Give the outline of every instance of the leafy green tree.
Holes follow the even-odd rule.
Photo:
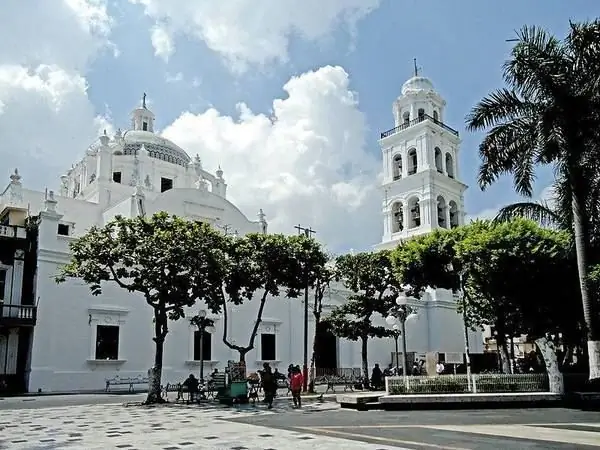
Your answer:
[[[327,258],[318,243],[312,239],[301,236],[286,236],[279,234],[249,234],[243,237],[229,238],[227,245],[227,268],[221,284],[206,300],[208,305],[215,313],[222,312],[224,324],[223,341],[226,346],[239,353],[240,362],[245,362],[245,355],[253,349],[267,299],[277,300],[282,294],[290,298],[297,298],[306,285],[306,276],[305,267],[323,265]],[[228,321],[231,307],[257,298],[257,309],[256,316],[247,345],[241,345],[233,342],[228,335]]]
[[[310,365],[311,387],[310,391],[314,391],[314,370],[317,346],[319,345],[317,331],[322,319],[323,303],[323,299],[332,282],[336,281],[339,277],[334,261],[327,261],[325,264],[317,265],[311,268],[310,273],[310,281],[313,297],[312,312],[314,319],[314,328],[313,347]]]
[[[518,34],[518,41],[512,51],[511,57],[504,65],[504,78],[508,88],[497,90],[477,104],[467,119],[468,129],[489,131],[479,147],[482,163],[479,174],[479,185],[483,189],[494,183],[501,174],[512,174],[517,192],[528,197],[532,195],[536,166],[551,164],[555,167],[559,209],[553,211],[545,205],[523,203],[512,207],[513,213],[521,212],[533,217],[550,219],[572,227],[576,249],[580,291],[587,334],[590,371],[590,379],[600,379],[600,331],[598,298],[590,295],[588,273],[591,262],[589,255],[590,233],[598,221],[600,128],[600,48],[597,43],[600,35],[600,20],[579,24],[571,23],[569,33],[562,41],[537,27],[525,27]]]
[[[162,401],[160,393],[164,343],[169,330],[168,321],[184,317],[184,308],[193,306],[197,300],[208,297],[224,273],[225,261],[223,250],[224,237],[207,225],[188,221],[162,212],[149,217],[126,218],[118,216],[103,227],[93,227],[84,235],[71,243],[71,262],[63,267],[56,280],[59,284],[70,278],[77,278],[89,285],[92,295],[100,295],[106,283],[113,283],[131,293],[139,293],[153,310],[155,353],[154,364],[151,370],[147,403],[157,403]]]
[[[375,322],[383,321],[393,306],[400,289],[400,282],[393,276],[389,250],[384,250],[374,253],[366,252],[339,256],[336,260],[336,268],[346,288],[352,292],[346,303],[335,308],[327,319],[333,331],[336,336],[354,341],[361,341],[361,347],[362,365],[365,378],[369,380],[368,349],[368,339],[385,337],[391,335],[391,330]]]
[[[503,223],[480,221],[449,231],[441,231],[412,239],[399,246],[391,255],[396,276],[420,291],[427,287],[457,290],[460,286],[458,273],[462,274],[464,294],[459,303],[459,312],[466,314],[467,322],[473,326],[486,324],[494,327],[497,332],[497,341],[505,363],[504,370],[508,372],[508,353],[505,337],[527,334],[533,339],[545,337],[549,333],[562,333],[565,338],[578,345],[580,318],[577,309],[567,307],[565,300],[578,293],[576,268],[569,234],[542,228],[525,218]]]

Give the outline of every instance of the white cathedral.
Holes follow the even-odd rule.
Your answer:
[[[105,133],[85,151],[85,156],[60,178],[60,190],[43,192],[28,189],[16,169],[0,199],[0,388],[33,392],[95,391],[104,388],[106,378],[144,377],[153,360],[152,311],[141,297],[108,285],[100,296],[91,296],[87,285],[75,279],[59,285],[53,281],[61,266],[69,261],[69,243],[95,224],[101,226],[118,215],[131,217],[163,211],[208,223],[223,231],[237,233],[268,232],[266,216],[261,209],[253,221],[227,199],[227,185],[220,167],[213,174],[203,168],[199,157],[192,159],[184,149],[154,133],[154,114],[147,108],[144,96],[141,106],[132,111],[131,129],[109,136]],[[401,96],[394,102],[395,128],[381,134],[383,161],[383,239],[375,248],[393,248],[400,240],[441,227],[446,229],[464,223],[463,194],[467,186],[459,181],[457,164],[460,141],[457,132],[443,123],[445,103],[428,79],[417,75],[403,84]],[[268,299],[253,350],[245,356],[248,371],[254,371],[267,361],[284,372],[289,363],[302,363],[303,307],[302,299]],[[202,309],[201,305],[189,310],[187,318],[171,323],[165,346],[163,382],[179,382],[199,369],[201,344],[205,374],[239,357],[222,343],[223,325],[221,316],[208,314],[215,321],[215,331],[201,338],[188,319]],[[419,318],[407,324],[408,352],[437,352],[456,355],[464,350],[462,323],[451,291],[430,291],[412,305],[419,311]],[[317,368],[330,370],[362,367],[360,343],[335,338],[326,330],[319,330],[321,343],[316,358]],[[227,334],[236,343],[247,344],[258,306],[252,300],[230,311]],[[393,339],[375,339],[369,341],[369,362],[387,366],[395,355]],[[325,313],[345,301],[348,292],[341,286],[333,286],[327,294]],[[482,352],[481,333],[473,333],[471,352]],[[38,228],[26,226],[28,217],[37,217]],[[315,330],[312,321],[309,325],[309,350]]]

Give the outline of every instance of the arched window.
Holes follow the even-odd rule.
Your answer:
[[[396,154],[393,159],[393,165],[392,169],[393,173],[393,180],[397,180],[401,178],[402,178],[402,158],[401,154]]]
[[[454,178],[454,164],[452,155],[448,152],[445,156],[445,162],[447,175],[451,178]]]
[[[413,197],[408,201],[409,211],[409,227],[410,229],[419,227],[421,225],[420,210],[419,200],[417,197]]]
[[[408,125],[410,121],[410,114],[407,110],[403,115],[403,121],[405,125]]]
[[[443,168],[442,153],[440,149],[441,148],[435,147],[434,153],[435,165],[436,168],[439,173],[443,173]]]
[[[400,201],[393,204],[392,211],[392,233],[397,233],[403,231],[404,227],[404,218],[403,205]]]
[[[459,226],[459,214],[458,207],[455,201],[450,201],[449,204],[450,226],[451,228],[455,228]]]
[[[416,173],[418,169],[418,164],[416,148],[415,150],[414,148],[409,150],[408,155],[408,175],[412,175]]]
[[[421,121],[425,119],[425,110],[421,108],[421,109],[418,110],[418,115],[419,121]]]
[[[439,120],[439,118],[437,110],[434,110],[433,113],[433,118],[435,122],[438,122]]]
[[[447,207],[446,202],[443,196],[439,195],[437,198],[437,214],[438,226],[442,228],[448,228],[446,219]]]

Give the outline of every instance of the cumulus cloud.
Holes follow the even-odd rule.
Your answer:
[[[151,32],[151,40],[153,47],[155,51],[155,55],[167,62],[173,53],[175,49],[173,41],[171,35],[167,32],[165,28],[159,26],[155,26]]]
[[[290,79],[283,88],[288,97],[274,100],[271,116],[254,113],[244,104],[238,104],[239,118],[224,116],[214,109],[210,109],[201,114],[184,113],[163,131],[163,135],[177,143],[191,153],[199,153],[206,168],[213,171],[221,164],[229,187],[230,199],[250,216],[261,208],[267,213],[271,232],[294,232],[293,226],[299,223],[312,226],[317,232],[317,237],[336,251],[347,250],[348,245],[361,249],[367,248],[381,239],[380,197],[375,184],[380,168],[380,161],[365,150],[365,117],[359,109],[356,95],[350,90],[348,74],[340,67],[327,66]]]
[[[2,141],[0,155],[4,167],[21,167],[25,182],[29,181],[31,187],[37,188],[56,181],[56,174],[65,169],[91,141],[100,129],[110,127],[105,118],[97,116],[87,96],[87,84],[84,74],[91,60],[104,48],[114,47],[109,38],[114,21],[108,13],[106,0],[61,0],[57,1],[35,0],[24,2],[20,0],[4,0],[0,17],[0,41],[11,45],[4,45],[0,51],[0,134]]]
[[[291,35],[297,35],[307,40],[313,41],[327,35],[339,24],[343,24],[353,30],[355,23],[380,5],[380,0],[305,0],[301,2],[293,0],[263,0],[259,2],[251,0],[220,1],[162,0],[129,0],[133,3],[143,5],[146,14],[152,18],[159,24],[168,23],[170,29],[204,41],[209,48],[221,54],[230,64],[234,70],[244,71],[249,63],[261,65],[274,61],[285,62]],[[162,53],[155,44],[157,55]]]
[[[0,18],[0,42],[5,43],[0,51],[0,64],[15,64],[30,67],[36,67],[41,64],[54,64],[66,70],[83,71],[97,52],[112,45],[109,37],[114,21],[107,12],[107,0],[60,0],[56,1],[38,0],[27,1],[19,0],[3,0]]]
[[[16,65],[0,65],[0,110],[0,136],[2,136],[2,167],[9,167],[26,165],[29,182],[49,183],[48,173],[54,169],[54,179],[58,170],[63,170],[80,156],[81,151],[91,142],[101,128],[106,128],[107,124],[100,118],[95,118],[94,109],[87,97],[87,84],[82,76],[68,72],[56,66],[41,65],[32,70]]]

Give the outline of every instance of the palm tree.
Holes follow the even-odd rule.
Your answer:
[[[552,220],[557,226],[573,228],[582,303],[587,334],[590,368],[590,379],[600,379],[600,328],[595,315],[597,299],[591,299],[588,284],[588,252],[591,234],[591,215],[586,209],[597,196],[599,174],[597,161],[600,152],[600,20],[571,26],[568,36],[562,41],[537,27],[525,27],[521,29],[509,60],[504,65],[504,79],[508,88],[496,90],[479,102],[467,118],[467,127],[472,131],[486,129],[487,133],[479,147],[482,162],[477,181],[483,190],[494,182],[503,174],[512,174],[516,192],[528,197],[532,196],[536,167],[540,165],[554,165],[559,207],[532,203],[513,205],[512,211],[524,210],[542,220]]]

